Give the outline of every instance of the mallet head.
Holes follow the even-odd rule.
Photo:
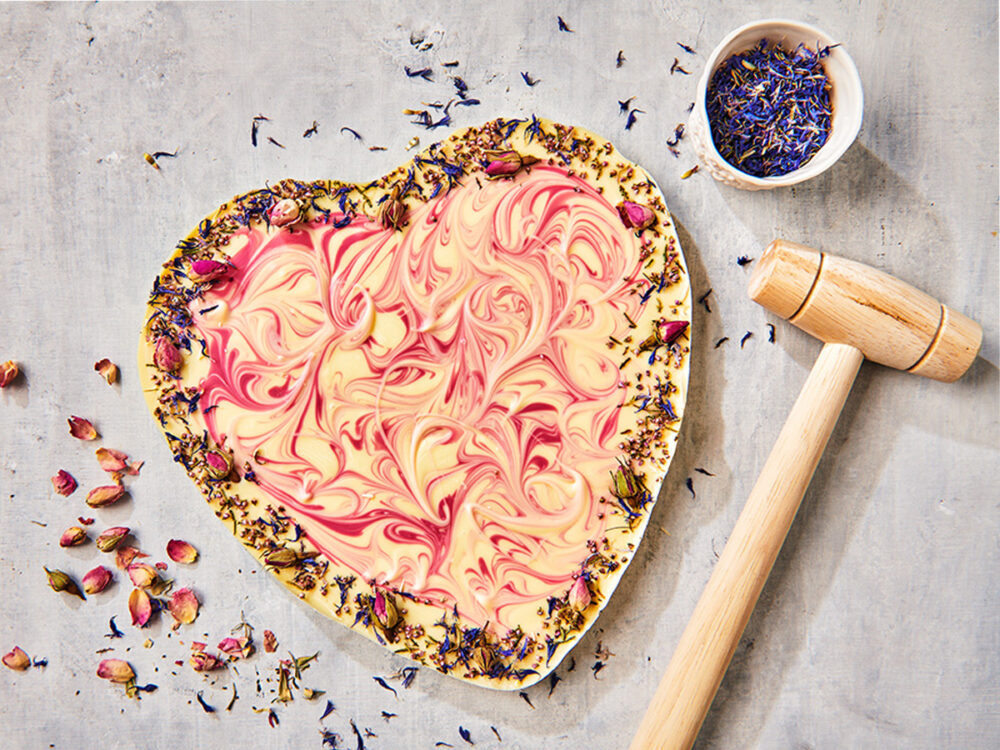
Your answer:
[[[976,322],[944,305],[923,292],[891,276],[866,265],[824,253],[802,245],[779,239],[769,245],[757,264],[750,281],[749,294],[753,300],[824,342],[849,344],[860,350],[866,359],[945,382],[954,381],[966,371],[977,356],[983,332]]]

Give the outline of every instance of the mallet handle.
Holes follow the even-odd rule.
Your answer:
[[[860,350],[845,344],[824,345],[738,519],[633,740],[631,750],[688,750],[693,744],[798,509],[863,360]]]

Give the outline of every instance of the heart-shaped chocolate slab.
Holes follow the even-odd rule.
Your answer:
[[[370,184],[287,181],[237,197],[207,217],[176,249],[155,281],[139,350],[142,385],[172,452],[238,539],[300,599],[392,650],[460,679],[506,690],[528,686],[552,671],[604,608],[639,543],[675,446],[686,395],[691,302],[685,264],[664,198],[650,176],[593,133],[535,118],[494,121],[457,132]]]

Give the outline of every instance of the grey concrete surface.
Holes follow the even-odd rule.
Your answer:
[[[867,262],[919,285],[985,324],[984,355],[961,382],[948,386],[866,365],[698,741],[698,748],[994,748],[1000,746],[1000,642],[998,498],[997,8],[991,2],[657,2],[459,3],[423,2],[298,4],[0,4],[0,359],[20,359],[26,377],[0,397],[0,651],[17,644],[49,664],[22,674],[0,669],[0,745],[12,748],[126,748],[319,747],[323,701],[337,705],[323,725],[356,747],[349,720],[373,731],[368,748],[464,747],[459,725],[480,748],[625,748],[819,345],[748,301],[738,255],[756,256],[769,239],[780,235]],[[681,445],[635,564],[550,697],[544,684],[521,696],[483,691],[425,670],[396,698],[373,681],[404,662],[290,600],[210,516],[147,415],[134,373],[135,346],[150,281],[176,240],[222,200],[281,177],[367,179],[401,162],[413,135],[426,145],[439,135],[410,124],[401,111],[452,93],[442,62],[454,60],[480,106],[453,109],[456,125],[533,112],[590,128],[612,139],[659,180],[677,220],[696,291],[714,291],[695,316],[691,395]],[[860,139],[831,171],[810,183],[770,193],[745,193],[718,186],[703,174],[679,178],[696,160],[687,142],[676,160],[663,143],[685,114],[705,57],[725,32],[747,21],[775,15],[811,21],[843,41],[857,62],[867,95]],[[47,590],[42,564],[81,574],[99,561],[93,545],[62,551],[58,534],[80,514],[134,527],[141,547],[159,554],[173,536],[195,542],[203,558],[177,580],[196,587],[205,604],[196,625],[172,635],[163,621],[140,633],[127,624],[125,583],[83,603]],[[174,663],[202,633],[212,645],[239,621],[241,609],[257,630],[273,629],[284,653],[321,653],[303,681],[328,695],[275,708],[281,725],[269,727],[253,682],[274,676],[275,655],[260,654],[228,674],[207,680]],[[100,480],[91,449],[66,435],[70,413],[95,418],[107,444],[147,461],[127,503],[87,514],[81,495],[55,496],[47,478],[62,466],[76,475],[84,489]],[[94,676],[99,650],[111,646],[159,689],[136,703]],[[123,366],[122,384],[109,389],[91,369],[104,356]],[[644,114],[627,133],[616,101],[633,95]],[[158,173],[142,160],[143,152],[176,150]],[[434,67],[435,82],[406,78],[403,65]],[[250,145],[250,120],[269,115],[259,148]],[[599,643],[613,653],[597,676],[591,671]],[[115,642],[103,637],[112,614],[127,635]],[[198,690],[219,711],[207,715],[194,700]],[[667,73],[675,55],[693,75]],[[424,52],[411,45],[411,34],[434,44]],[[575,33],[558,32],[555,16],[562,15]],[[363,144],[340,132],[343,125],[364,135]],[[776,324],[776,343],[767,343],[767,322]],[[226,712],[234,681],[241,698]],[[314,119],[319,133],[301,138]],[[522,70],[540,81],[528,88]]]

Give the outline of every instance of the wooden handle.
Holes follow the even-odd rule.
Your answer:
[[[767,460],[678,645],[630,747],[634,750],[688,750],[694,741],[785,538],[863,360],[860,350],[845,344],[825,344]]]

